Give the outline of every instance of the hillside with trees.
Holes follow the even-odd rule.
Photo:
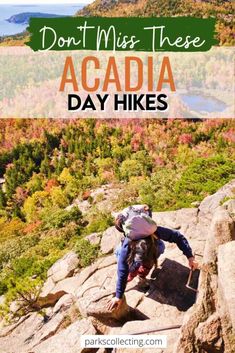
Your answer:
[[[20,294],[33,293],[44,280],[49,267],[69,249],[77,249],[83,260],[82,266],[86,266],[94,261],[98,253],[98,247],[89,243],[84,237],[90,233],[104,231],[113,221],[110,211],[116,211],[129,204],[138,202],[150,204],[155,211],[174,210],[183,207],[190,207],[215,191],[233,178],[235,173],[234,140],[235,124],[233,120],[208,120],[195,122],[180,120],[90,120],[76,120],[8,119],[0,121],[0,263],[1,270],[0,281],[0,294],[5,294],[9,303]],[[96,195],[90,192],[107,185],[118,197],[108,199],[109,206],[98,207],[102,202],[104,195]],[[71,207],[76,199],[77,205],[85,200],[90,204],[89,212],[83,213],[77,206]],[[8,309],[2,308],[4,315]]]
[[[76,14],[79,16],[92,16],[125,17],[133,16],[142,17],[160,17],[189,16],[202,18],[213,17],[217,19],[216,31],[218,32],[218,37],[220,45],[235,45],[233,25],[234,27],[234,17],[235,5],[233,1],[229,1],[213,0],[209,1],[181,0],[149,0],[145,1],[141,0],[122,0],[118,1],[110,0],[97,0],[85,7]]]

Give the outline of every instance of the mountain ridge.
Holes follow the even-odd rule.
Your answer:
[[[53,14],[37,12],[21,12],[23,13],[16,14],[11,16],[11,17],[5,20],[9,22],[9,23],[22,24],[28,24],[31,17],[32,18],[52,18],[63,17],[67,17],[63,15],[61,15]]]

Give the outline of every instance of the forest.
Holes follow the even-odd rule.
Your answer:
[[[33,295],[45,278],[47,269],[69,249],[75,249],[81,256],[83,260],[80,266],[88,266],[98,255],[98,247],[89,243],[84,237],[93,232],[101,232],[114,223],[110,210],[97,208],[103,196],[91,197],[91,191],[106,185],[120,191],[117,198],[111,201],[111,210],[116,211],[133,203],[147,203],[156,211],[174,210],[184,207],[192,207],[206,196],[212,194],[235,176],[234,150],[235,142],[235,120],[223,119],[196,121],[171,119],[157,120],[152,119],[140,120],[130,119],[114,120],[76,119],[72,120],[48,119],[0,119],[0,245],[0,293],[5,295],[8,303],[22,295]],[[90,204],[89,212],[85,214],[76,206],[72,207],[74,200],[87,200]],[[0,311],[5,314],[10,310],[6,304]]]

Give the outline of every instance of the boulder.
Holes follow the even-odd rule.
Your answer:
[[[112,273],[114,270],[116,273],[116,257],[113,255],[111,255],[106,257],[100,258],[93,264],[83,269],[75,276],[64,280],[60,282],[52,288],[50,288],[50,292],[54,292],[55,290],[63,287],[64,289],[67,288],[69,293],[75,294],[79,296],[81,294],[85,291],[90,288],[94,288],[97,290],[103,284],[106,286],[112,278],[114,284],[115,278]],[[71,289],[68,288],[71,283]]]
[[[48,279],[43,287],[39,297],[37,303],[42,307],[54,306],[58,300],[66,294],[70,294],[75,295],[78,290],[80,286],[80,284],[78,280],[79,279],[79,275],[75,275],[77,276],[66,278],[56,283],[53,282],[54,286],[50,282],[49,284],[50,278]]]
[[[42,288],[40,295],[41,297],[45,297],[52,291],[56,284],[52,279],[51,277],[47,279]]]
[[[68,277],[72,276],[79,263],[79,260],[75,252],[70,252],[60,259],[48,270],[47,275],[55,282],[57,282]]]
[[[201,215],[202,213],[205,217],[209,218],[220,205],[223,200],[227,197],[233,197],[234,195],[235,181],[235,179],[234,179],[228,183],[221,188],[214,194],[206,197],[201,203],[199,208]]]
[[[126,291],[125,296],[126,296],[126,300],[129,306],[134,309],[143,301],[145,296],[144,293],[133,288],[132,290]],[[128,287],[126,288],[128,289]]]
[[[64,279],[64,280],[59,281],[51,291],[50,293],[52,294],[56,294],[62,292],[62,291],[68,294],[72,294],[75,295],[80,286],[78,282],[79,276],[80,275],[76,275],[76,276]]]
[[[80,286],[95,273],[98,267],[98,266],[97,262],[83,269],[77,276],[78,281],[78,285]]]
[[[235,241],[231,241],[234,237],[234,223],[228,211],[226,204],[220,205],[224,198],[232,195],[235,184],[234,180],[222,188],[215,194],[207,198],[201,203],[198,217],[199,225],[203,219],[203,223],[207,219],[208,225],[207,239],[202,264],[199,282],[199,291],[195,305],[188,310],[184,318],[184,323],[179,336],[179,339],[173,352],[176,353],[190,353],[194,351],[211,353],[220,352],[229,353],[233,351],[235,346],[235,337],[234,332],[235,318],[235,270],[234,263]]]
[[[54,306],[59,299],[67,293],[63,290],[61,290],[54,293],[49,293],[45,296],[39,296],[38,301],[37,299],[37,304],[42,308],[46,308],[52,306]]]
[[[109,302],[112,297],[112,295],[104,297],[102,294],[99,300],[99,297],[94,300],[90,302],[89,306],[87,308],[87,316],[92,316],[100,320],[101,321],[108,319],[113,319],[118,320],[122,319],[128,315],[129,313],[129,308],[126,302],[125,296],[124,298],[121,303],[121,304],[118,309],[115,309],[111,311],[107,309],[108,302]]]
[[[57,333],[62,325],[66,319],[66,313],[64,312],[60,312],[56,314],[41,326],[41,327],[37,332],[36,331],[32,337],[32,341],[29,340],[28,343],[31,347],[33,347],[53,336]]]
[[[82,316],[91,317],[92,322],[97,331],[103,334],[108,334],[111,327],[116,327],[122,325],[123,321],[127,320],[131,315],[132,310],[127,304],[125,298],[124,299],[119,307],[109,311],[107,307],[109,302],[113,296],[110,292],[100,291],[95,294],[97,295],[86,296],[83,298],[78,299],[76,304],[78,309]]]
[[[110,293],[115,291],[116,283],[116,279],[117,265],[115,264],[100,269],[95,271],[79,288],[76,293],[77,297],[79,298],[91,295],[97,293],[97,291],[106,290],[110,291]]]
[[[117,263],[117,259],[115,255],[109,255],[111,256],[107,256],[102,258],[98,260],[97,265],[98,265],[97,269],[99,270],[105,268],[106,268]]]
[[[198,209],[196,208],[185,208],[176,211],[158,212],[153,212],[153,218],[157,224],[163,226],[175,229],[180,229],[184,225],[196,224],[197,222]]]
[[[229,314],[231,324],[235,333],[235,263],[234,259],[235,249],[235,241],[233,241],[219,246],[218,251],[218,280],[219,288],[221,292],[221,295],[226,307]]]
[[[225,207],[231,216],[234,217],[235,215],[235,199],[231,199],[227,201],[223,204],[223,207]]]
[[[30,350],[31,353],[83,353],[88,352],[92,353],[94,350],[81,348],[80,343],[80,339],[83,334],[90,335],[96,335],[96,331],[89,319],[83,319],[75,322],[69,326],[65,329],[64,329],[54,336],[49,338],[35,347]]]
[[[164,304],[149,297],[145,297],[141,303],[137,306],[137,309],[147,318],[154,318],[159,322],[163,324],[168,326],[176,324],[181,324],[183,320],[184,312],[182,312],[175,307],[170,305]],[[160,297],[159,300],[161,300]]]
[[[215,314],[211,315],[205,322],[199,323],[198,327],[195,330],[195,334],[197,341],[198,346],[203,350],[207,352],[214,352],[214,353],[218,352],[218,353],[222,351],[223,347],[223,341],[221,329],[221,324],[219,316],[215,313]]]
[[[55,313],[67,310],[69,308],[75,303],[76,299],[72,294],[66,294],[60,298],[56,304],[53,309],[53,313]]]
[[[235,240],[235,224],[233,220],[229,214],[227,210],[222,207],[218,207],[213,217],[212,221],[211,230],[214,235],[217,246],[224,243],[229,242],[232,240]]]
[[[101,234],[99,233],[93,233],[89,235],[84,238],[90,242],[90,243],[94,245],[98,245],[100,242],[101,238]]]
[[[101,321],[108,319],[112,319],[119,320],[124,317],[128,315],[129,311],[129,308],[126,303],[126,299],[124,299],[121,306],[116,310],[111,311],[107,309],[107,305],[110,300],[114,294],[104,290],[100,290],[95,293],[89,296],[85,296],[77,300],[76,304],[82,316],[86,317],[91,316],[98,318]]]
[[[114,226],[109,228],[104,232],[102,237],[100,246],[102,254],[109,254],[113,252],[120,242],[122,237],[122,234],[116,230],[116,229]]]
[[[199,212],[197,208],[187,208],[175,211],[161,212],[153,212],[153,218],[159,226],[163,226],[165,227],[179,230],[190,242],[193,246],[194,251],[198,253],[202,254],[207,235],[208,234],[209,224],[205,217],[200,218]],[[175,248],[175,244],[164,243],[167,245],[167,250],[171,248]]]
[[[28,345],[31,341],[34,336],[35,332],[36,332],[42,327],[43,323],[43,316],[33,312],[33,314],[22,317],[19,322],[13,325],[7,327],[3,330],[1,332],[0,348],[0,352],[9,353],[26,353],[28,350]]]

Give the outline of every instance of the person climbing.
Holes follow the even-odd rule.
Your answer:
[[[157,260],[160,255],[164,253],[165,247],[164,241],[175,243],[187,258],[188,260],[189,267],[193,270],[197,269],[198,265],[193,255],[192,250],[186,238],[179,231],[156,225],[156,224],[152,219],[152,213],[150,208],[146,205],[134,205],[123,210],[115,219],[115,227],[124,234],[121,243],[115,252],[118,260],[116,292],[116,296],[109,301],[107,309],[112,310],[121,304],[127,283],[134,279],[137,275],[139,279],[138,287],[141,289],[148,289],[149,285],[146,277],[155,264],[157,267]]]

